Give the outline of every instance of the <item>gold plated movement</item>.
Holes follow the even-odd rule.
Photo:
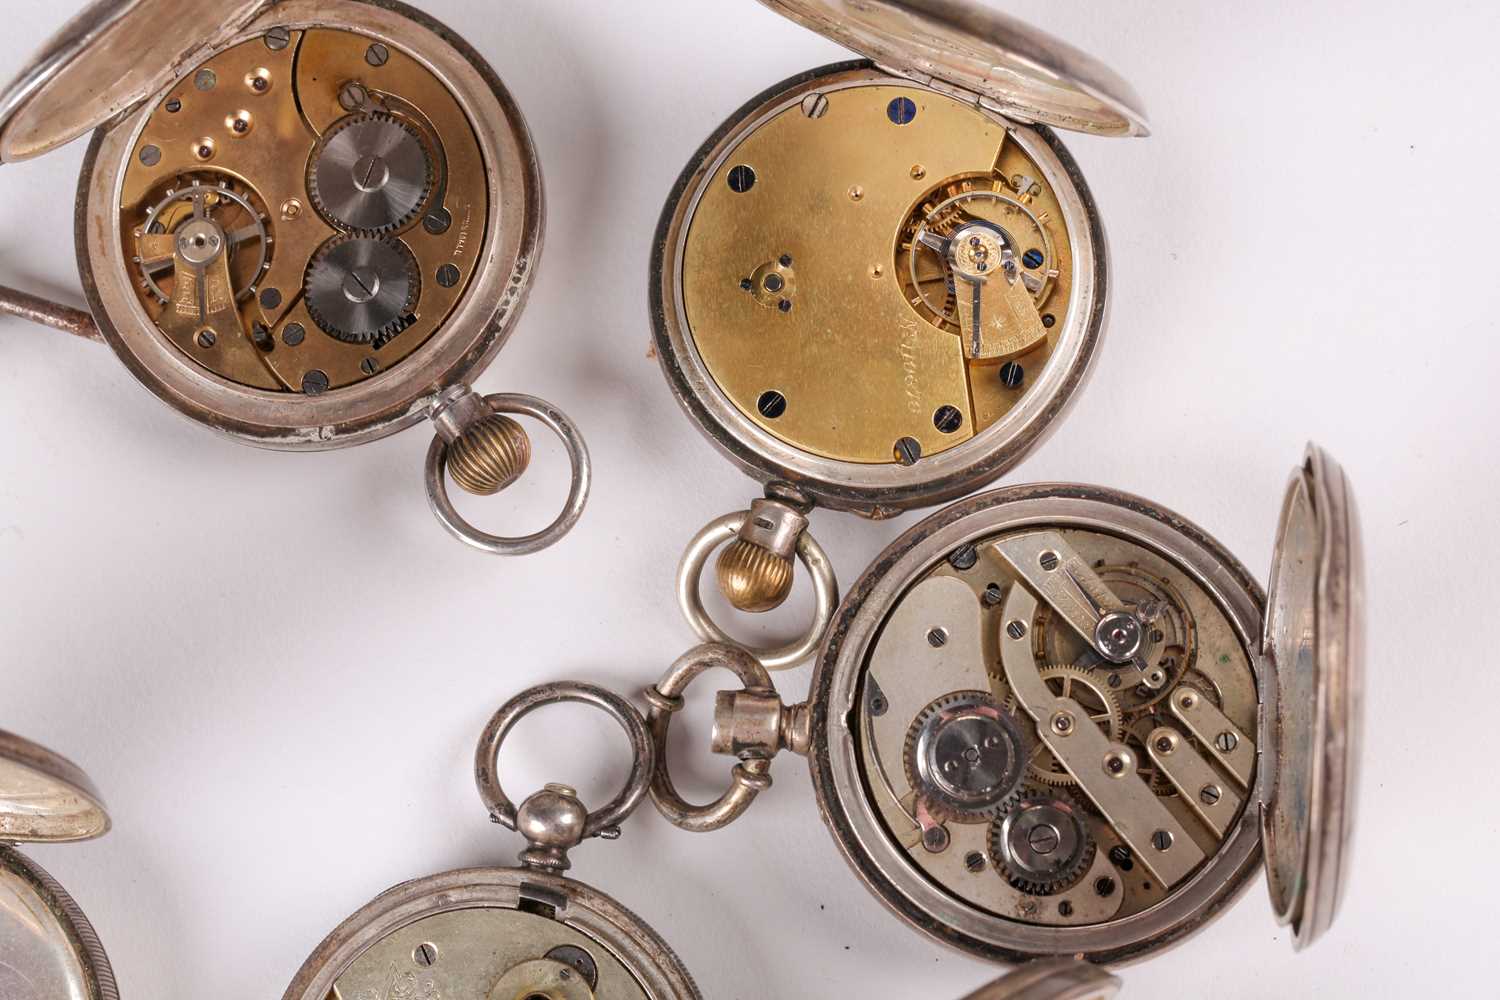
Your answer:
[[[225,379],[253,388],[315,395],[353,385],[392,369],[433,335],[466,291],[487,235],[486,163],[464,112],[445,85],[413,56],[352,31],[314,28],[278,35],[274,47],[257,37],[218,53],[159,98],[135,143],[136,152],[122,179],[120,204],[123,251],[134,266],[141,304],[155,324],[187,358]]]
[[[838,86],[768,115],[726,153],[693,211],[683,252],[682,293],[691,340],[717,385],[749,421],[794,448],[843,462],[908,464],[969,440],[1007,413],[1045,367],[1072,308],[1073,243],[1053,186],[1011,126],[956,98],[897,84]]]

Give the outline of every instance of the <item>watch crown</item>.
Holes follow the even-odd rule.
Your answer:
[[[528,435],[517,421],[502,414],[489,414],[468,427],[449,445],[448,468],[453,480],[471,494],[486,496],[496,494],[516,481],[527,468],[531,459],[531,445]]]
[[[723,549],[716,563],[716,576],[722,593],[734,608],[748,612],[766,612],[782,604],[790,592],[795,571],[791,559],[777,554],[756,543],[737,538]]]

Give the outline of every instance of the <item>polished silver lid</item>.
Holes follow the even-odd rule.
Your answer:
[[[1363,565],[1357,510],[1342,469],[1316,445],[1309,445],[1303,464],[1294,471],[1284,503],[1269,585],[1263,648],[1275,663],[1277,679],[1275,731],[1278,752],[1274,786],[1261,817],[1270,895],[1279,922],[1292,925],[1296,949],[1312,944],[1328,927],[1336,914],[1346,880],[1350,837],[1354,820],[1363,695]]]
[[[765,5],[796,22],[868,57],[887,69],[925,83],[945,84],[979,95],[983,104],[1013,118],[1069,130],[1108,136],[1149,135],[1150,128],[1142,101],[1127,82],[1094,58],[1041,31],[989,7],[967,0],[761,0]]]
[[[74,764],[36,744],[0,730],[0,843],[58,843],[90,839],[101,836],[109,830],[110,822],[105,806],[86,775]]]
[[[1097,966],[1069,956],[1031,962],[966,996],[963,1000],[1111,1000],[1120,992],[1121,980]]]
[[[29,159],[65,145],[167,86],[202,54],[234,35],[267,5],[267,0],[95,0],[54,35],[0,97],[0,163]]]

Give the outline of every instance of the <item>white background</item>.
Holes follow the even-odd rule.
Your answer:
[[[488,823],[471,784],[472,746],[491,711],[529,683],[575,676],[635,694],[691,642],[671,597],[677,554],[696,528],[756,493],[683,417],[648,352],[646,259],[658,211],[679,169],[720,120],[767,85],[847,53],[746,0],[586,3],[569,0],[424,0],[491,60],[529,117],[548,179],[550,250],[518,334],[479,387],[540,393],[573,412],[591,441],[598,483],[586,518],[562,546],[504,562],[466,551],[439,531],[420,492],[425,430],[338,454],[284,455],[242,448],[181,419],[136,384],[106,348],[6,320],[0,327],[0,720],[88,768],[111,804],[116,829],[100,842],[33,851],[86,907],[110,951],[127,1000],[278,997],[312,947],[346,915],[393,882],[457,866],[512,863],[518,838]],[[1440,987],[1487,996],[1499,884],[1491,850],[1500,825],[1492,743],[1497,700],[1497,344],[1495,54],[1500,21],[1492,4],[1317,3],[1017,3],[1008,8],[1113,64],[1146,98],[1156,130],[1149,140],[1069,138],[1105,217],[1113,252],[1113,319],[1090,387],[1052,441],[1008,480],[1086,480],[1140,493],[1196,519],[1260,575],[1267,571],[1281,489],[1309,437],[1343,461],[1362,503],[1369,568],[1368,726],[1354,874],[1340,922],[1314,950],[1297,956],[1273,921],[1262,883],[1187,945],[1127,970],[1131,997],[1405,996]],[[857,884],[821,826],[801,760],[778,760],[775,787],[739,824],[713,836],[683,834],[643,807],[620,840],[577,850],[575,873],[635,908],[674,944],[710,998],[959,996],[993,971],[908,931]],[[40,161],[0,168],[0,280],[80,302],[70,233],[81,142]],[[598,802],[626,769],[617,733],[579,709],[561,708],[521,728],[504,773],[519,797],[541,780],[571,779]],[[558,449],[541,441],[537,471],[509,494],[464,507],[493,528],[538,528],[564,493]],[[901,527],[823,513],[813,523],[847,586]],[[8,73],[81,2],[6,5],[0,64]],[[708,792],[729,766],[706,753],[707,696],[695,699],[673,758],[689,791]],[[778,679],[789,701],[806,693],[805,668]],[[808,596],[769,628],[795,629]]]

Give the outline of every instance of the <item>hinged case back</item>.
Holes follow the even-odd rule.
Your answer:
[[[1269,891],[1279,923],[1292,925],[1296,949],[1308,946],[1326,930],[1335,916],[1346,880],[1350,837],[1354,820],[1363,695],[1363,565],[1357,510],[1342,469],[1317,445],[1309,445],[1303,464],[1294,471],[1285,497],[1270,578],[1262,651],[1275,662],[1278,690],[1272,693],[1277,770],[1261,819]]]
[[[1127,82],[1095,58],[1017,19],[970,0],[761,0],[765,5],[788,18],[870,58],[887,69],[927,84],[936,81],[978,95],[982,103],[1008,116],[1028,122],[1103,136],[1148,135],[1149,124],[1141,99]]]
[[[95,0],[54,35],[0,96],[0,163],[30,159],[65,145],[163,89],[210,50],[233,36],[267,5],[269,0]]]
[[[36,744],[0,730],[0,843],[57,843],[93,839],[109,831],[110,821],[102,800],[85,774],[74,764]]]

